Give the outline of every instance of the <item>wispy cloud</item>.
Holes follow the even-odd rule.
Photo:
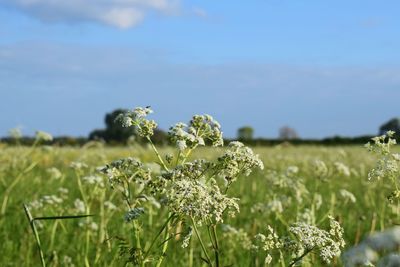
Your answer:
[[[0,6],[4,6],[16,9],[46,22],[64,22],[68,23],[89,22],[96,22],[120,28],[129,28],[135,26],[143,20],[148,13],[153,12],[157,12],[165,14],[175,14],[179,4],[179,0],[90,0],[4,0],[0,2]]]
[[[397,100],[400,96],[400,68],[393,66],[357,67],[330,67],[281,65],[265,63],[261,64],[234,62],[222,64],[174,63],[165,51],[154,51],[146,49],[123,47],[38,44],[27,43],[18,45],[0,46],[0,114],[5,114],[0,127],[0,135],[16,125],[24,125],[28,129],[43,129],[56,134],[85,134],[94,128],[102,126],[102,114],[117,107],[129,107],[139,105],[151,105],[157,110],[161,127],[165,129],[177,120],[186,120],[194,113],[210,113],[220,120],[227,136],[234,136],[237,128],[250,122],[257,130],[257,134],[265,136],[275,136],[277,129],[285,123],[294,127],[305,137],[320,137],[334,134],[353,135],[373,133],[382,122],[393,116],[398,116]],[[63,126],[52,122],[62,116]]]

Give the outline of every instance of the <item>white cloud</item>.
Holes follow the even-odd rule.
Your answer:
[[[165,14],[174,14],[178,8],[179,0],[5,0],[0,2],[1,5],[13,8],[46,22],[65,22],[69,23],[84,22],[98,22],[112,26],[122,28],[127,28],[132,27],[141,22],[148,13],[153,12],[157,12]]]

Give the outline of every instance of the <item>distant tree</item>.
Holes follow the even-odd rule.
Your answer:
[[[279,133],[279,138],[283,140],[285,140],[298,139],[299,137],[295,129],[291,128],[287,126],[283,126],[285,127],[280,128]]]
[[[394,118],[390,120],[382,125],[379,130],[379,134],[381,135],[386,134],[387,131],[394,131],[396,132],[396,136],[399,137],[400,135],[400,118]]]
[[[116,120],[119,114],[124,113],[128,111],[127,109],[117,109],[105,115],[105,120],[106,128],[93,130],[89,135],[89,140],[96,140],[101,139],[109,143],[111,142],[120,143],[126,143],[130,137],[134,137],[135,142],[141,143],[143,140],[138,136],[136,134],[134,127],[122,127],[121,122]],[[160,129],[154,129],[154,134],[151,138],[155,144],[165,144],[168,139],[166,133]]]
[[[164,131],[158,128],[156,128],[152,137],[151,136],[151,140],[154,142],[152,143],[164,145],[165,144],[168,142],[168,134]]]
[[[248,140],[252,140],[253,138],[254,133],[254,129],[252,127],[248,126],[245,126],[238,129],[237,136],[239,140],[244,140],[244,141]]]
[[[133,127],[126,128],[122,126],[120,122],[116,121],[117,116],[122,113],[127,112],[127,109],[117,109],[105,115],[105,119],[106,129],[99,129],[92,131],[89,135],[90,140],[98,139],[102,139],[108,142],[126,142],[130,136],[135,135],[135,131]]]

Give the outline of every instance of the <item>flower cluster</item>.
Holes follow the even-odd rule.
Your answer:
[[[278,190],[280,191],[284,190],[286,194],[284,199],[280,199],[283,200],[289,204],[290,200],[291,199],[287,199],[287,196],[293,196],[297,202],[302,203],[305,196],[309,194],[309,193],[304,183],[302,178],[297,176],[296,170],[293,166],[289,166],[285,172],[281,173],[274,171],[269,171],[266,177],[269,183]]]
[[[47,205],[50,206],[57,206],[63,203],[64,200],[60,197],[56,195],[44,195],[44,196],[39,199],[40,200],[35,200],[29,203],[29,206],[34,209],[38,209],[42,208]]]
[[[341,189],[339,192],[341,197],[346,201],[350,201],[350,202],[354,203],[356,202],[356,198],[353,193],[350,192],[344,189]]]
[[[396,153],[391,153],[391,147],[396,144],[396,140],[391,137],[395,136],[393,131],[388,131],[387,134],[372,138],[373,144],[369,143],[366,144],[366,148],[371,152],[373,152],[381,156],[376,165],[368,174],[368,179],[380,179],[386,177],[392,178],[398,173],[399,169],[400,155]]]
[[[345,243],[343,239],[343,229],[338,222],[331,217],[329,217],[330,221],[330,227],[329,231],[322,230],[315,226],[304,223],[296,223],[289,228],[289,231],[296,236],[299,244],[303,251],[309,251],[318,250],[320,256],[325,263],[330,263],[330,261],[341,253],[341,248],[345,247]]]
[[[133,181],[139,184],[142,184],[151,179],[151,173],[149,169],[144,167],[142,163],[138,159],[128,157],[114,161],[102,168],[101,171],[106,174],[112,187],[114,187],[117,185],[123,185],[132,181]]]
[[[46,132],[42,131],[36,131],[35,136],[36,140],[41,141],[51,141],[53,140],[53,136],[50,134]]]
[[[393,139],[395,132],[391,131],[388,131],[387,134],[372,138],[373,144],[369,143],[366,144],[366,147],[369,151],[379,155],[380,157],[377,161],[375,167],[369,171],[368,176],[368,180],[377,179],[388,178],[392,183],[393,188],[396,188],[392,192],[388,197],[388,200],[391,202],[395,200],[400,198],[400,194],[398,176],[400,170],[399,166],[400,160],[400,154],[391,152],[391,147],[396,145],[396,139]]]
[[[218,167],[221,170],[219,174],[223,177],[230,183],[237,177],[241,174],[248,176],[256,166],[257,167],[264,170],[264,164],[254,152],[248,147],[244,146],[241,142],[234,141],[229,144],[228,149],[222,156],[218,158]]]
[[[170,128],[169,133],[168,133],[172,142],[176,144],[177,148],[181,151],[183,151],[187,148],[192,149],[199,145],[204,146],[206,140],[211,142],[212,146],[223,146],[223,141],[222,134],[220,124],[209,115],[194,115],[188,126],[183,123],[178,123],[174,126]]]
[[[148,107],[144,108],[140,107],[136,107],[133,111],[128,111],[117,116],[116,121],[122,122],[121,123],[123,127],[129,127],[134,126],[139,136],[144,137],[150,138],[154,133],[154,129],[157,127],[157,123],[153,120],[149,120],[145,117],[154,112]]]
[[[349,177],[351,174],[350,168],[348,166],[341,162],[335,162],[334,165],[337,173],[342,176]]]
[[[273,250],[279,249],[283,247],[283,245],[282,241],[278,236],[274,230],[269,224],[266,229],[266,234],[259,233],[254,236],[254,242],[252,246],[252,250],[258,251],[262,250],[267,252],[267,255],[264,261],[265,265],[270,265],[273,259],[272,254]]]
[[[188,217],[191,223],[183,240],[182,247],[188,247],[193,231],[201,241],[197,226],[205,225],[213,230],[213,235],[209,236],[216,254],[219,253],[216,231],[216,225],[222,223],[226,218],[235,216],[239,211],[238,199],[227,195],[227,191],[232,182],[241,174],[249,175],[255,167],[263,169],[263,163],[251,149],[238,142],[232,142],[224,154],[215,161],[209,161],[202,159],[187,161],[188,157],[195,148],[209,144],[213,146],[223,146],[221,127],[210,115],[195,115],[188,125],[179,123],[170,128],[169,135],[171,140],[177,147],[176,154],[161,155],[155,146],[150,144],[158,159],[158,165],[151,163],[144,164],[133,158],[126,158],[114,161],[100,169],[107,176],[112,188],[118,188],[122,193],[126,204],[131,207],[125,215],[125,221],[133,221],[136,238],[141,239],[138,235],[140,227],[137,221],[144,212],[145,208],[149,211],[149,219],[151,220],[153,206],[158,209],[162,206],[168,209],[168,216],[163,228],[167,236],[171,234],[171,223],[187,222]],[[135,126],[141,135],[149,140],[156,123],[145,118],[152,111],[147,108],[137,108],[132,112],[124,113],[117,118],[126,127]],[[221,187],[223,183],[218,179],[222,177],[229,183],[222,192]],[[97,183],[97,179],[86,176],[87,183]],[[185,233],[177,226],[177,234]],[[244,238],[243,230],[240,235]],[[148,261],[149,257],[141,260]],[[136,186],[131,186],[133,182]],[[203,245],[203,250],[207,249]]]
[[[21,127],[15,127],[17,128],[13,128],[8,131],[10,137],[14,139],[18,139],[22,138],[22,132],[20,128]]]
[[[230,243],[233,248],[237,248],[241,249],[248,250],[252,249],[253,244],[251,239],[245,230],[241,228],[237,229],[228,224],[224,224],[222,225],[223,237]]]
[[[227,210],[229,210],[231,216],[235,216],[233,215],[240,210],[236,199],[227,197],[220,192],[219,187],[215,185],[209,186],[201,182],[196,180],[183,179],[174,182],[167,194],[168,201],[168,205],[172,210],[178,214],[189,216],[193,218],[201,224],[203,222],[215,221],[216,222],[223,222],[223,213]]]
[[[328,174],[329,173],[328,168],[323,160],[318,160],[318,159],[314,161],[314,171],[318,178],[322,179],[326,178],[326,177]]]
[[[102,177],[98,175],[87,175],[89,176],[85,176],[81,179],[87,184],[92,185],[98,185],[100,187],[104,187],[103,177]]]

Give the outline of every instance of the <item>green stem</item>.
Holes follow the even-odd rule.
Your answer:
[[[160,267],[164,258],[165,258],[165,254],[167,250],[170,237],[169,234],[169,224],[168,224],[165,230],[165,238],[164,236],[165,241],[164,241],[162,249],[162,253],[156,265],[156,267]]]
[[[4,216],[6,211],[9,198],[11,192],[14,188],[21,180],[23,177],[23,175],[27,173],[33,169],[37,164],[37,162],[34,162],[31,164],[25,169],[20,173],[18,175],[13,181],[10,185],[5,191],[0,213],[3,217]]]
[[[192,149],[191,147],[185,155],[182,161],[182,164],[184,164],[189,156],[192,152],[193,150],[197,148],[198,145],[196,144]]]
[[[45,259],[44,258],[44,254],[42,249],[40,240],[38,232],[35,225],[34,220],[28,208],[25,204],[23,204],[24,210],[29,222],[34,235],[39,252],[42,267],[46,267]]]
[[[201,247],[206,257],[207,262],[209,266],[212,266],[211,260],[208,254],[204,244],[202,240],[198,230],[195,222],[192,216],[190,216],[193,227],[195,231],[196,235],[199,240]]]
[[[168,227],[169,225],[170,220],[175,216],[175,213],[172,213],[167,219],[164,223],[163,225],[157,234],[152,241],[152,242],[146,252],[144,256],[144,259],[146,259],[154,245],[156,241],[162,233],[164,230],[164,229]]]
[[[212,226],[212,232],[214,240],[215,246],[214,250],[215,254],[215,259],[216,267],[219,267],[220,266],[219,261],[219,244],[217,234],[216,225],[212,225],[211,228]]]
[[[309,253],[314,249],[312,247],[311,249],[305,250],[305,252],[300,256],[294,259],[293,260],[288,266],[289,267],[293,266],[298,262],[301,260]]]
[[[150,137],[146,137],[155,153],[163,168],[167,171],[169,171],[169,170],[162,158],[157,149],[152,141]]]

